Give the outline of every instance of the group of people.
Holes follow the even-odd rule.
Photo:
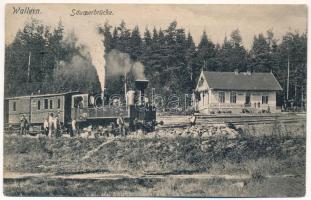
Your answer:
[[[53,115],[55,114],[51,113],[45,118],[44,119],[43,126],[44,134],[50,137],[52,137],[54,134],[56,137],[61,135],[61,124],[59,119],[60,115],[59,111],[55,116]],[[120,134],[124,136],[125,134],[126,136],[126,128],[124,119],[122,115],[123,114],[120,114],[117,119],[116,122],[117,128]],[[72,119],[71,124],[71,128],[70,135],[72,136],[79,135],[79,131],[77,123],[78,122],[74,119]]]
[[[59,119],[60,115],[60,112],[56,112],[58,113],[54,116],[54,114],[52,113],[48,114],[48,115],[45,119],[44,117],[43,126],[44,134],[50,137],[52,137],[52,135],[59,136],[60,136],[61,130],[61,124]]]
[[[47,117],[43,119],[43,130],[44,134],[50,137],[54,134],[57,136],[60,134],[61,125],[59,120],[60,112],[59,112],[55,115],[55,117],[53,113],[48,114],[48,116]],[[28,134],[29,128],[29,123],[24,113],[22,116],[21,114],[20,125],[20,133],[21,135],[25,135]]]
[[[55,116],[54,113],[49,113],[48,116],[43,119],[43,131],[45,135],[50,137],[54,136],[58,137],[61,135],[62,125],[59,118],[60,116],[60,112],[57,112]],[[121,113],[120,113],[117,119],[116,120],[116,127],[112,129],[118,128],[117,129],[120,135],[125,136],[126,134],[126,128],[125,121]],[[29,129],[29,124],[27,119],[25,115],[22,115],[20,121],[20,134],[22,135],[26,135]],[[71,132],[71,136],[76,135],[79,131],[78,132],[77,122],[74,118],[71,122],[71,126],[72,130]],[[196,119],[197,121],[196,115],[192,114],[189,119],[190,125],[192,127],[196,125]]]

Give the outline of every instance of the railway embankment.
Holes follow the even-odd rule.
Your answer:
[[[65,190],[72,191],[71,183],[76,183],[76,192],[71,195],[87,196],[87,193],[81,193],[82,187],[94,188],[94,193],[100,196],[121,195],[121,190],[130,196],[135,195],[150,195],[150,188],[153,188],[154,195],[161,194],[173,195],[186,194],[187,188],[198,189],[188,194],[203,196],[216,195],[218,187],[225,188],[227,196],[231,196],[238,193],[243,196],[253,195],[266,196],[303,196],[304,190],[306,141],[305,140],[305,125],[304,120],[293,123],[289,126],[280,120],[267,124],[250,124],[241,126],[237,124],[225,122],[203,123],[200,118],[197,126],[189,127],[187,120],[180,127],[167,123],[151,133],[134,132],[125,137],[118,137],[76,138],[64,137],[56,138],[9,135],[4,135],[4,175],[9,174],[28,174],[39,173],[41,177],[34,177],[25,179],[9,178],[4,180],[4,192],[9,195],[32,194],[38,195],[61,194],[70,194]],[[236,177],[236,175],[242,175],[248,179],[229,180],[221,177]],[[34,188],[43,186],[48,189],[39,192]],[[293,185],[297,186],[297,190],[284,189]],[[200,190],[200,188],[207,188],[206,184],[214,190]],[[99,183],[108,187],[97,187]],[[82,177],[82,179],[73,179],[73,177]],[[120,176],[112,176],[119,173]],[[265,187],[269,183],[270,187]]]
[[[288,161],[291,156],[299,158],[304,157],[305,149],[305,136],[295,133],[285,132],[262,134],[251,134],[244,129],[237,129],[231,128],[221,125],[216,126],[208,125],[197,125],[199,126],[188,128],[164,128],[147,135],[138,132],[125,137],[114,137],[108,138],[104,137],[94,138],[62,138],[32,137],[4,136],[4,157],[5,161],[4,169],[8,171],[27,172],[44,172],[73,173],[99,171],[109,171],[118,172],[129,171],[132,173],[137,173],[149,171],[173,173],[180,172],[194,172],[211,170],[214,164],[226,162],[234,163],[238,163],[250,160],[254,160],[263,159],[269,157],[278,160]],[[302,127],[296,131],[304,131]]]

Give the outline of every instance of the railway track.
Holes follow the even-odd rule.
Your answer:
[[[230,123],[234,125],[241,125],[272,124],[279,122],[288,124],[293,123],[298,123],[302,122],[306,123],[306,114],[281,114],[254,114],[232,115],[234,114],[228,115],[197,115],[197,124],[226,124]],[[157,119],[159,121],[163,121],[164,125],[159,126],[160,129],[165,128],[180,128],[189,126],[189,116],[175,115],[176,116],[170,115],[172,116],[158,116]],[[19,132],[19,128],[10,127],[6,126],[5,131],[6,133]],[[29,132],[33,133],[32,134],[36,133],[37,134],[42,132],[33,130]]]
[[[247,125],[258,124],[272,124],[278,122],[287,123],[291,123],[306,122],[306,115],[304,114],[264,114],[258,115],[244,114],[242,115],[197,115],[197,123],[200,124],[204,124],[227,123],[231,123],[235,125],[244,125],[249,124]],[[159,118],[163,121],[166,126],[174,127],[178,127],[189,123],[189,119],[188,121],[189,116],[160,116]]]
[[[288,123],[296,123],[301,121],[305,121],[307,119],[303,116],[296,116],[298,115],[290,116],[286,116],[277,115],[273,116],[239,116],[211,118],[202,117],[198,117],[198,123],[222,123],[220,122],[227,123],[231,123],[236,125],[247,124],[269,124],[277,122]]]

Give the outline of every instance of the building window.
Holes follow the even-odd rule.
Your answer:
[[[230,103],[236,103],[236,92],[231,92],[230,95]]]
[[[219,92],[219,96],[218,100],[220,103],[224,103],[225,101],[225,92]]]
[[[61,104],[61,100],[59,99],[58,98],[57,104],[57,108],[60,109]]]
[[[199,88],[200,87],[202,86],[204,82],[204,78],[202,76],[198,84]]]
[[[202,93],[202,97],[203,107],[204,105],[205,97],[205,93],[203,91]]]
[[[37,101],[37,109],[40,110],[41,108],[41,102],[39,101]]]
[[[13,102],[13,111],[16,111],[16,102]]]
[[[48,109],[48,99],[44,99],[44,109]]]
[[[262,96],[262,104],[268,104],[268,96]]]
[[[53,100],[50,100],[50,109],[53,109]]]

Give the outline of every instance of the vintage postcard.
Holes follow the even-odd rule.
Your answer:
[[[194,4],[61,4],[10,3],[5,5],[5,38],[3,118],[3,191],[5,196],[57,197],[61,196],[96,197],[304,197],[306,192],[306,129],[307,83],[307,42],[308,6],[301,4],[274,5]]]

